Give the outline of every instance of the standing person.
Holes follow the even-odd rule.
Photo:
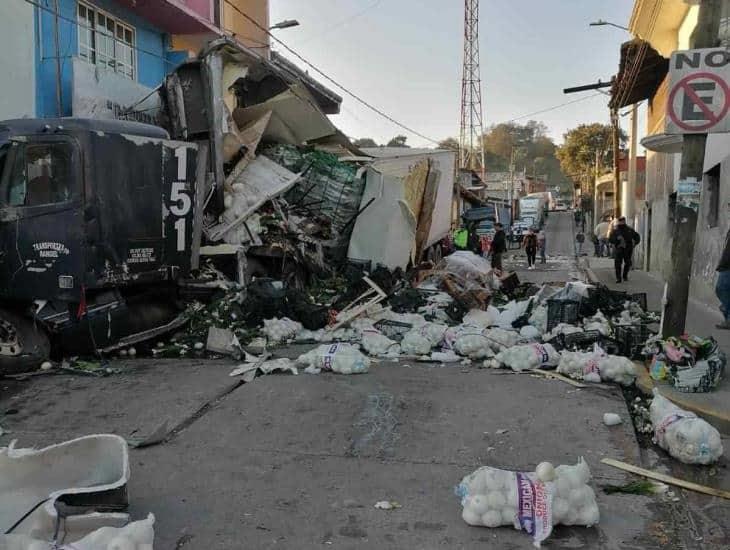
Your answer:
[[[613,245],[614,249],[613,253],[616,278],[616,282],[628,281],[628,274],[631,268],[632,262],[632,258],[634,246],[640,242],[639,234],[632,228],[626,224],[626,220],[623,216],[619,218],[615,227],[611,232],[609,242]]]
[[[541,264],[546,264],[546,236],[545,231],[541,229],[537,236],[538,248],[540,255],[541,260]]]
[[[506,235],[501,223],[497,222],[495,225],[495,233],[491,245],[491,267],[495,270],[502,271],[502,256],[507,249],[506,242]]]
[[[527,257],[528,266],[528,270],[535,270],[535,262],[537,251],[538,242],[537,240],[537,236],[532,228],[530,228],[525,236],[523,240],[523,244]]]
[[[730,229],[727,234],[721,258],[717,268],[718,274],[718,278],[716,286],[716,294],[721,303],[720,309],[724,316],[724,321],[715,326],[719,329],[730,330]]]
[[[469,244],[469,231],[463,221],[461,225],[454,233],[453,238],[453,243],[455,250],[460,251],[468,250]]]
[[[576,256],[582,256],[582,250],[585,239],[585,236],[583,232],[579,231],[576,235]]]
[[[603,257],[604,255],[608,255],[608,237],[611,227],[610,221],[604,220],[597,224],[594,230],[594,234],[597,239],[598,245],[597,257]]]

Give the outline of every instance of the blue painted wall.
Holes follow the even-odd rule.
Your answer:
[[[93,0],[86,3],[104,11],[134,28],[136,32],[137,62],[136,82],[152,89],[161,83],[165,75],[175,68],[186,57],[178,52],[168,51],[170,37],[135,14],[121,7],[112,0]],[[48,7],[50,11],[36,8],[36,86],[36,99],[37,117],[57,117],[56,84],[56,70],[54,32],[53,0],[39,0],[39,2]],[[71,116],[72,88],[73,77],[71,60],[78,55],[77,0],[58,0],[61,17],[59,21],[59,43],[62,69],[61,73],[63,108],[62,116]]]

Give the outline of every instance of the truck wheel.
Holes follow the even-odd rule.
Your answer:
[[[50,342],[48,337],[41,327],[34,325],[32,320],[6,310],[0,310],[0,375],[21,373],[37,369],[50,356]]]

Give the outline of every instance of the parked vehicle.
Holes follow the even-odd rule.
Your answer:
[[[540,193],[525,196],[519,200],[519,210],[520,218],[524,220],[532,217],[534,226],[539,229],[544,225],[547,207],[547,203],[544,195]]]

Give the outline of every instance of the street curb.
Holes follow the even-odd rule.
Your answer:
[[[642,363],[638,362],[634,362],[636,375],[636,386],[642,393],[648,396],[653,396],[653,388],[657,388],[659,394],[671,401],[678,406],[686,410],[693,412],[704,419],[720,431],[723,435],[730,435],[730,414],[724,411],[711,408],[706,408],[699,404],[687,400],[675,392],[669,392],[663,391],[663,386],[657,383],[652,379],[646,366]],[[582,258],[578,266],[585,276],[587,281],[593,283],[600,281],[590,267],[588,258]]]

